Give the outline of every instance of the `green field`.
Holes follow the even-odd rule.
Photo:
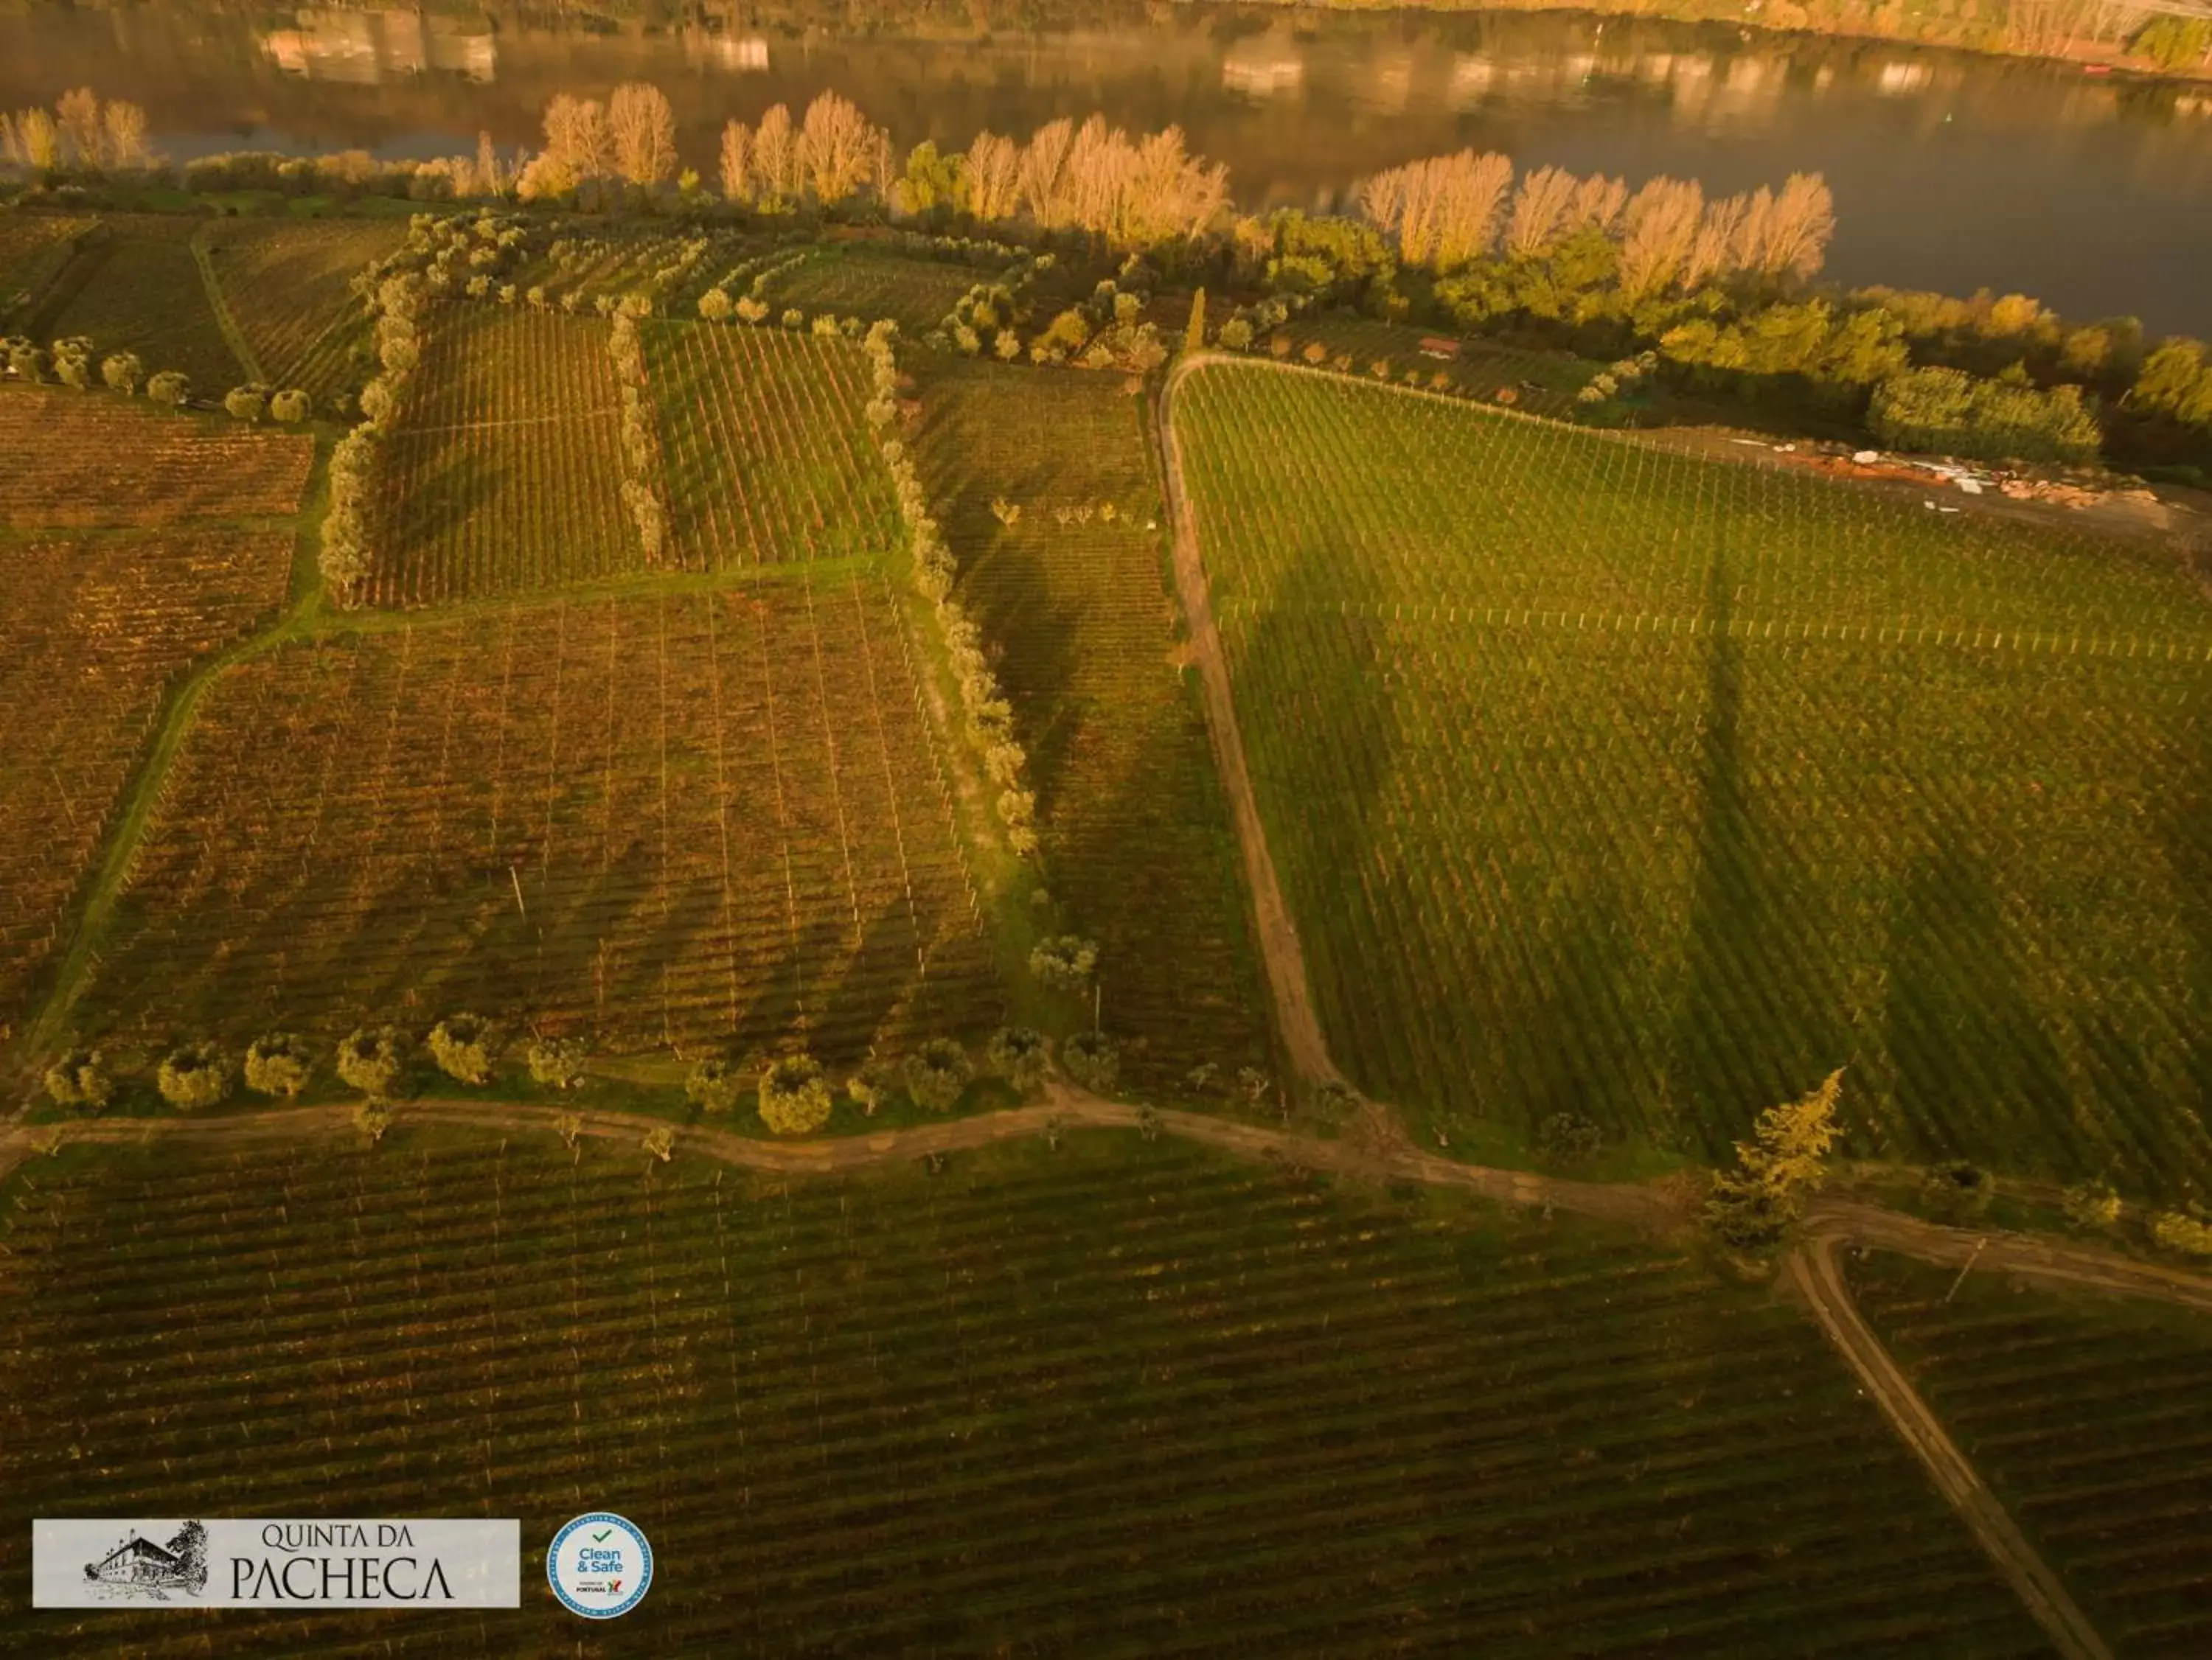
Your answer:
[[[872,318],[889,317],[911,336],[933,330],[974,284],[996,276],[994,270],[905,257],[850,245],[827,245],[808,249],[808,257],[773,278],[767,298],[777,307],[794,306],[811,313],[823,312]]]
[[[404,1124],[380,1147],[264,1144],[246,1158],[156,1148],[40,1162],[6,1192],[0,1275],[0,1654],[193,1653],[246,1641],[314,1652],[507,1654],[566,1650],[579,1639],[530,1554],[580,1509],[611,1507],[648,1530],[660,1567],[623,1639],[658,1652],[1483,1654],[1662,1656],[2039,1652],[2039,1636],[1801,1314],[1628,1238],[1348,1193],[1125,1135],[1023,1144],[855,1178],[781,1184],[592,1142],[574,1164],[554,1136],[462,1138]],[[520,1614],[191,1621],[125,1612],[35,1616],[21,1607],[28,1518],[40,1514],[315,1514],[351,1512],[522,1518],[526,1605]]]
[[[1857,1151],[1919,1160],[1960,1155],[2010,1172],[2114,1175],[2130,1187],[2173,1196],[2212,1176],[2212,606],[2166,557],[1978,513],[1941,516],[1906,499],[1291,372],[1217,366],[1186,383],[1176,414],[1259,797],[1335,1056],[1364,1085],[1441,1125],[1522,1134],[1551,1113],[1574,1111],[1656,1146],[1722,1157],[1758,1109],[1848,1063],[1847,1113]]]
[[[915,447],[938,512],[963,568],[959,591],[1000,651],[1000,673],[1013,703],[1038,796],[1048,881],[1078,927],[1101,943],[1101,1015],[1107,1028],[1143,1046],[1129,1058],[1148,1087],[1178,1089],[1190,1068],[1210,1060],[1229,1078],[1243,1065],[1269,1066],[1264,1008],[1237,857],[1196,694],[1194,672],[1182,667],[1177,615],[1165,578],[1161,509],[1139,402],[1121,391],[1119,377],[942,360],[930,363],[920,389],[925,415]],[[993,513],[994,501],[1020,509],[1012,525]]]
[[[852,342],[775,330],[668,322],[649,324],[644,331],[678,559],[690,569],[721,569],[761,563],[887,554],[902,543],[893,487],[863,421],[870,369]]]
[[[137,851],[77,1023],[116,1042],[206,1032],[240,1042],[274,1027],[337,1034],[368,1018],[420,1028],[459,1009],[538,1030],[587,1033],[604,1053],[665,1047],[668,1043],[804,1041],[832,1059],[975,1026],[992,1003],[992,971],[937,739],[923,719],[896,602],[880,576],[822,583],[532,606],[285,645],[226,670],[205,700]]]
[[[1954,1270],[1880,1255],[1852,1265],[1850,1275],[1866,1314],[1960,1445],[2122,1655],[2196,1657],[2212,1651],[2212,1427],[2203,1407],[2212,1382],[2212,1330],[2203,1322],[2134,1303],[2035,1294],[1984,1274],[1958,1280]]]
[[[615,577],[642,568],[643,555],[620,500],[619,395],[601,320],[474,304],[442,309],[428,329],[422,361],[407,388],[399,427],[383,448],[380,494],[383,507],[370,589],[377,604],[409,606],[530,591]]]

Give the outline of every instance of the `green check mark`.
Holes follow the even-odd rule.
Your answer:
[[[603,1542],[612,1534],[613,1529],[608,1529],[600,1531],[592,1536],[593,1542]]]

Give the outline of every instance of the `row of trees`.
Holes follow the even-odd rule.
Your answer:
[[[101,100],[89,88],[81,88],[62,94],[52,112],[35,106],[10,114],[0,111],[0,160],[44,174],[70,168],[90,172],[143,169],[154,161],[148,142],[145,111],[135,103],[119,100]]]
[[[1365,220],[1395,240],[1402,262],[1448,274],[1495,254],[1525,260],[1547,257],[1577,233],[1595,233],[1616,245],[1616,281],[1631,304],[1668,290],[1686,292],[1740,273],[1771,283],[1809,278],[1820,270],[1834,229],[1832,196],[1820,174],[1791,174],[1778,192],[1768,188],[1708,201],[1699,183],[1658,177],[1632,193],[1622,179],[1598,175],[1579,177],[1557,167],[1538,167],[1515,184],[1513,162],[1502,154],[1477,154],[1470,149],[1387,170],[1364,180],[1358,197]]]

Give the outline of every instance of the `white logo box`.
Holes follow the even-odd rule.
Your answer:
[[[33,1521],[33,1603],[38,1609],[248,1607],[284,1609],[516,1608],[520,1604],[520,1524],[519,1519],[390,1518],[214,1518],[199,1519],[41,1518]]]

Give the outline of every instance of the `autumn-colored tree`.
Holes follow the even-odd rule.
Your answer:
[[[719,183],[725,199],[735,205],[749,202],[751,194],[752,137],[750,129],[741,121],[733,118],[727,122],[723,132],[719,150]]]
[[[657,185],[674,176],[677,162],[674,115],[667,97],[656,87],[645,82],[627,82],[617,87],[609,99],[605,118],[614,171],[631,184],[645,188]]]
[[[94,170],[102,167],[104,159],[103,130],[98,98],[88,87],[68,91],[58,100],[56,107],[57,121],[70,161],[77,167]]]
[[[857,106],[835,92],[824,91],[811,102],[805,112],[799,139],[799,165],[817,203],[832,206],[854,195],[871,177],[881,135]]]
[[[796,201],[803,192],[803,178],[799,142],[787,106],[778,103],[765,112],[753,135],[751,147],[751,175],[753,198],[763,207],[773,208]]]
[[[1756,1122],[1753,1141],[1737,1142],[1738,1169],[1715,1175],[1706,1204],[1706,1215],[1717,1233],[1730,1243],[1745,1246],[1772,1242],[1799,1214],[1804,1195],[1818,1184],[1825,1173],[1826,1156],[1841,1132],[1836,1118],[1844,1069],[1832,1071],[1818,1087],[1794,1102],[1765,1109]]]
[[[147,118],[143,107],[127,100],[110,100],[102,107],[101,117],[106,166],[115,169],[134,169],[147,167],[154,159],[146,143]]]
[[[962,172],[969,210],[979,220],[990,223],[1013,218],[1022,202],[1024,151],[1012,140],[985,131],[978,135],[967,151]]]

